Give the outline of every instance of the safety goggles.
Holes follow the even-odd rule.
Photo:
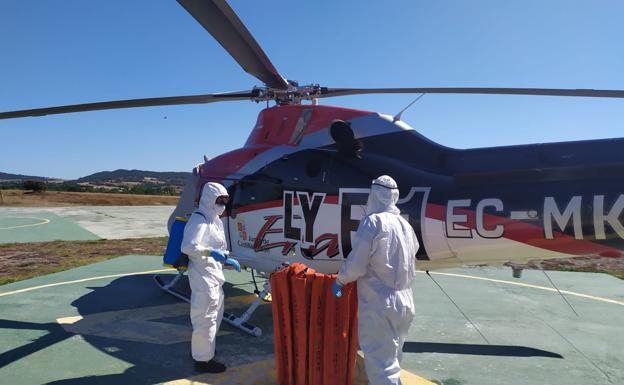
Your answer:
[[[224,206],[228,204],[229,202],[229,196],[225,195],[224,195],[217,197],[215,203],[218,205],[224,205]]]
[[[393,187],[387,186],[378,182],[377,183],[374,179],[372,182],[372,186],[377,186],[392,190],[398,190],[398,188],[397,187]]]

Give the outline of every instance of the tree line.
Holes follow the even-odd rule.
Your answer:
[[[83,192],[116,193],[129,194],[152,195],[160,195],[179,196],[179,189],[174,186],[167,186],[145,183],[129,185],[121,185],[117,186],[113,189],[87,185],[82,185],[74,182],[52,183],[48,183],[44,181],[32,180],[26,180],[24,181],[0,182],[0,189],[14,189],[30,191],[37,193],[48,191]]]

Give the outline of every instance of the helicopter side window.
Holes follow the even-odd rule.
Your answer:
[[[235,218],[239,210],[243,207],[282,199],[283,190],[281,184],[278,180],[245,180],[238,183],[236,186],[231,204],[231,216]]]
[[[230,200],[231,209],[230,214],[232,218],[235,218],[239,209],[250,204],[255,200],[255,197],[252,190],[252,185],[247,182],[242,181],[234,185],[234,191],[233,195],[230,195],[234,198]]]

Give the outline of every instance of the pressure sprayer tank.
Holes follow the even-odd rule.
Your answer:
[[[166,249],[163,258],[163,265],[179,269],[186,270],[188,265],[188,257],[182,253],[181,248],[185,225],[189,221],[185,218],[178,216],[172,224]]]

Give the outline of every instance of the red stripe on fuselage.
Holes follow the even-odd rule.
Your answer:
[[[269,201],[250,205],[243,206],[236,209],[236,213],[242,213],[256,211],[264,209],[280,207],[284,206],[283,205],[283,200],[282,199],[278,200]],[[331,196],[327,195],[322,203],[327,204],[338,204],[338,196]],[[296,207],[300,205],[299,201],[296,196],[293,203]]]
[[[553,251],[571,255],[599,255],[607,257],[619,256],[622,255],[622,251],[611,247],[605,246],[584,240],[580,240],[561,232],[553,232],[554,239],[545,239],[544,235],[544,231],[542,227],[519,221],[488,214],[484,214],[483,222],[486,229],[492,229],[499,225],[504,226],[504,230],[503,237],[512,240],[533,246]],[[446,222],[446,206],[434,204],[427,204],[426,217]],[[467,223],[455,223],[470,229],[476,229],[475,211],[459,208],[455,208],[454,213],[467,215]]]
[[[264,209],[280,207],[282,207],[282,200],[275,200],[273,201],[269,201],[261,203],[243,206],[239,208],[235,209],[237,213],[242,213],[256,211]]]

